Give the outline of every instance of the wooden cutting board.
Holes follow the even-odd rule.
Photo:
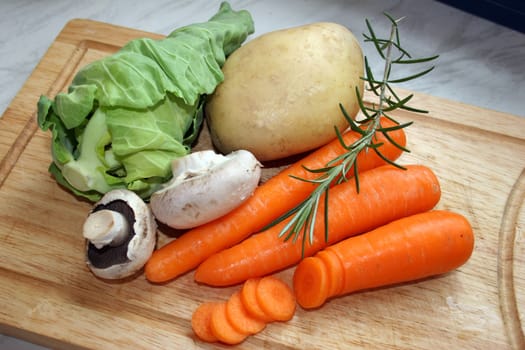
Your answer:
[[[263,332],[246,340],[239,348],[254,349],[338,349],[349,348],[408,349],[507,349],[523,347],[523,327],[525,315],[525,138],[525,118],[518,117],[416,93],[414,104],[431,111],[428,115],[396,114],[401,121],[416,121],[407,131],[411,153],[403,156],[402,163],[423,163],[433,168],[441,181],[443,195],[438,207],[453,210],[466,216],[472,224],[476,235],[475,250],[470,260],[456,271],[435,278],[357,293],[332,300],[318,310],[308,312],[299,308],[291,322],[270,324]],[[113,52],[132,38],[161,36],[86,20],[72,20],[61,32],[0,120],[0,332],[56,348],[85,348],[176,349],[211,348],[219,345],[202,343],[193,336],[190,325],[191,314],[201,301],[226,299],[239,287],[215,288],[194,284],[192,272],[164,285],[149,284],[143,276],[128,281],[108,283],[95,278],[84,264],[84,244],[80,231],[91,204],[78,199],[58,186],[46,170],[50,162],[50,134],[39,131],[35,121],[36,102],[41,94],[52,96],[65,88],[76,70],[84,64]],[[169,232],[159,230],[159,245],[170,239]],[[290,284],[292,268],[278,274]],[[210,147],[203,133],[199,148]],[[276,169],[265,169],[267,177]]]

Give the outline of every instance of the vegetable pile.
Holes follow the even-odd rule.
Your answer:
[[[155,226],[150,217],[177,229],[188,229],[179,237],[152,252],[148,242],[148,259],[144,266],[145,277],[152,283],[165,283],[195,269],[195,282],[212,286],[243,285],[225,301],[207,301],[196,308],[190,320],[193,331],[201,341],[237,344],[262,331],[269,322],[287,322],[294,317],[297,303],[304,309],[318,308],[331,299],[358,291],[422,279],[455,270],[468,260],[474,248],[473,229],[466,218],[454,212],[435,209],[441,198],[441,186],[434,170],[423,164],[400,164],[402,152],[408,152],[405,128],[412,124],[395,121],[392,112],[398,109],[426,113],[407,105],[413,95],[400,98],[389,84],[417,78],[431,71],[433,67],[405,78],[391,78],[393,65],[429,62],[438,56],[414,60],[400,45],[396,21],[387,15],[393,27],[389,39],[378,38],[367,20],[369,32],[366,36],[386,62],[382,80],[375,77],[352,34],[340,25],[323,23],[271,33],[240,47],[254,27],[249,12],[234,12],[225,2],[209,22],[179,28],[162,41],[140,40],[131,42],[115,55],[89,65],[77,74],[67,94],[58,94],[53,102],[44,96],[39,103],[40,128],[53,131],[51,171],[59,182],[80,196],[99,201],[84,228],[89,255],[108,279],[137,272],[137,258],[129,268],[131,249],[121,245],[149,235]],[[279,160],[309,150],[308,154],[260,185],[260,161]],[[208,151],[188,153],[206,116],[214,146],[227,156]],[[135,202],[125,191],[132,191],[150,201],[148,211],[140,206],[124,206],[114,195],[116,189]],[[294,267],[293,288],[273,274]],[[364,83],[380,101],[369,105],[362,102]],[[312,82],[303,73],[317,63]],[[265,61],[276,46],[285,50]],[[343,58],[321,63],[320,57]],[[392,58],[393,48],[401,53]],[[300,63],[291,70],[290,62]],[[111,228],[119,222],[120,231]]]
[[[195,275],[195,281],[215,286],[223,286],[237,284],[249,278],[263,276],[297,264],[303,256],[310,256],[327,246],[354,235],[366,232],[374,228],[404,217],[432,209],[438,202],[441,194],[437,178],[429,168],[419,165],[409,165],[405,171],[388,165],[361,173],[361,192],[356,195],[355,182],[347,181],[330,189],[326,206],[330,208],[327,219],[330,226],[328,241],[324,236],[324,203],[319,207],[312,244],[305,244],[304,248],[292,240],[283,240],[278,236],[285,222],[252,236],[231,248],[223,250],[211,256],[198,266]]]
[[[210,256],[234,245],[262,229],[269,223],[304,200],[312,192],[315,187],[312,183],[298,180],[294,177],[301,177],[313,180],[315,173],[308,172],[305,168],[315,168],[321,166],[343,154],[345,150],[337,139],[321,148],[295,163],[256,188],[252,196],[235,209],[220,218],[186,232],[181,237],[172,241],[154,252],[145,267],[146,277],[153,282],[164,282],[177,277],[195,268]],[[364,171],[386,164],[386,161],[373,152],[362,152],[358,158],[360,169]],[[396,160],[402,152],[385,138],[383,134],[377,133],[377,141],[384,142],[383,153],[389,160]],[[407,142],[404,130],[395,130],[388,135],[399,144],[403,145]],[[349,143],[359,140],[359,133],[351,130],[344,134],[344,140]],[[387,118],[383,120],[385,126],[394,125]],[[199,244],[199,249],[194,249],[195,244]],[[277,232],[274,238],[278,241]]]

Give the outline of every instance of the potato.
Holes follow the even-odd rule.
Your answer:
[[[334,125],[343,130],[348,126],[339,106],[341,102],[350,116],[355,117],[359,108],[355,92],[356,86],[363,92],[363,57],[361,47],[352,33],[345,27],[336,23],[321,22],[272,32],[259,36],[238,49],[228,57],[223,67],[224,80],[210,97],[206,109],[212,142],[219,151],[227,153],[240,149],[250,150],[260,161],[275,160],[317,148],[336,137]]]

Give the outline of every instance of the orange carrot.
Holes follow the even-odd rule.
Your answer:
[[[193,269],[212,254],[234,245],[256,232],[298,204],[308,196],[315,187],[312,183],[298,180],[291,177],[292,175],[305,179],[312,179],[319,175],[304,170],[303,166],[312,169],[325,167],[327,163],[346,151],[336,139],[287,168],[257,188],[252,196],[231,212],[220,218],[191,230],[154,252],[145,267],[145,274],[147,279],[152,282],[165,282]],[[379,157],[375,152],[370,151],[359,154],[357,161],[360,173],[385,164],[384,160]],[[391,143],[384,135],[378,132],[376,143],[384,143],[380,150],[385,157],[393,161],[399,157],[402,151]],[[389,132],[390,138],[400,145],[405,147],[406,139],[403,129]],[[361,136],[357,133],[349,130],[343,137],[347,145],[354,142]],[[391,121],[383,117],[381,126],[390,127],[396,125]],[[353,169],[347,173],[352,174]]]
[[[290,287],[282,280],[276,277],[271,276],[267,276],[262,278],[257,285],[256,294],[257,303],[258,303],[264,313],[270,318],[275,321],[288,321],[293,317],[296,307],[296,302],[294,294]]]
[[[243,341],[247,338],[248,334],[237,331],[228,320],[227,315],[226,302],[216,304],[214,308],[211,315],[210,323],[210,327],[213,334],[218,340],[226,344],[232,345],[241,343]]]
[[[329,190],[328,206],[329,242],[324,240],[324,199],[318,210],[314,228],[314,238],[312,243],[305,246],[304,256],[311,256],[326,246],[353,235],[365,232],[399,218],[432,209],[439,202],[440,190],[438,180],[433,172],[427,167],[419,165],[408,165],[405,170],[387,165],[360,174],[360,191],[357,195],[355,181],[348,181],[333,187]],[[302,244],[291,240],[284,241],[278,236],[287,221],[282,222],[261,233],[254,235],[235,246],[215,254],[204,261],[195,271],[195,281],[215,286],[223,286],[237,284],[249,278],[267,275],[298,263],[302,257]]]
[[[226,313],[229,321],[232,326],[238,331],[245,334],[255,334],[263,330],[267,323],[263,321],[254,317],[247,311],[245,306],[241,298],[241,292],[237,290],[228,300],[226,306]]]
[[[213,310],[217,307],[217,303],[213,302],[206,302],[199,305],[192,315],[191,322],[192,328],[195,334],[202,340],[208,342],[214,342],[218,341],[217,337],[213,333],[211,329],[210,324],[211,317]]]
[[[436,210],[405,217],[364,234],[347,239],[324,249],[325,255],[332,255],[331,262],[339,260],[339,263],[328,263],[317,256],[309,257],[299,263],[294,273],[293,284],[298,303],[304,308],[315,308],[320,306],[329,298],[346,294],[356,291],[416,280],[448,272],[464,264],[471,255],[474,244],[474,236],[469,222],[461,215],[447,211]],[[339,275],[344,282],[342,289],[335,293],[326,285],[328,277],[324,275]]]
[[[258,303],[256,295],[257,291],[257,287],[260,280],[260,278],[253,278],[245,281],[242,287],[241,292],[241,298],[244,305],[248,313],[253,317],[260,320],[264,322],[271,322],[272,320],[261,308]]]

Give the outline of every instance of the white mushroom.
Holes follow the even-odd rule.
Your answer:
[[[177,229],[185,229],[198,226],[222,216],[229,212],[238,206],[250,196],[258,185],[261,174],[261,166],[253,154],[245,150],[239,150],[226,155],[218,154],[211,150],[192,153],[186,156],[175,159],[172,163],[173,178],[165,187],[151,195],[150,202],[152,211],[157,220]]]
[[[120,279],[133,275],[141,269],[150,257],[155,247],[156,241],[156,224],[155,219],[146,203],[134,192],[123,189],[109,191],[94,207],[83,226],[83,236],[87,239],[86,250],[86,262],[91,271],[96,275],[105,279]]]

